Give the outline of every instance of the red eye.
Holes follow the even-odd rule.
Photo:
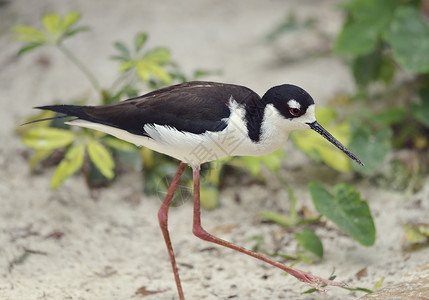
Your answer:
[[[294,116],[299,116],[301,114],[301,110],[298,108],[290,108],[290,113]]]

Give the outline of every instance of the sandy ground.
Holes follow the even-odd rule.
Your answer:
[[[142,176],[132,171],[118,178],[110,188],[101,190],[97,201],[92,200],[81,176],[74,176],[55,192],[50,191],[51,168],[40,175],[30,175],[27,163],[28,151],[13,132],[22,119],[32,113],[31,107],[51,103],[57,99],[64,103],[83,94],[91,94],[90,86],[72,64],[52,49],[46,48],[18,59],[14,57],[19,45],[10,41],[9,27],[18,24],[39,25],[38,18],[44,12],[77,10],[83,13],[82,24],[90,25],[93,31],[78,36],[66,44],[92,68],[104,87],[110,85],[117,75],[114,63],[106,59],[113,51],[111,44],[115,40],[130,41],[137,31],[150,32],[150,47],[162,45],[171,48],[174,57],[189,74],[194,68],[221,69],[223,73],[208,79],[246,85],[261,93],[271,86],[286,82],[304,86],[321,104],[334,94],[353,91],[353,82],[345,66],[337,58],[307,54],[328,49],[330,40],[337,33],[343,17],[333,6],[339,1],[188,1],[94,1],[14,0],[0,8],[0,198],[0,300],[63,299],[178,299],[168,258],[156,218],[161,199],[141,194]],[[327,168],[311,163],[288,143],[285,147],[289,153],[281,172],[295,188],[301,205],[312,207],[306,185],[309,180],[317,180],[327,185],[346,180],[356,186],[369,201],[377,228],[377,240],[374,247],[366,248],[342,234],[331,224],[316,230],[325,245],[325,259],[314,264],[299,264],[299,268],[327,278],[334,268],[338,279],[353,287],[358,286],[372,289],[375,283],[385,276],[383,287],[391,287],[405,282],[418,273],[417,280],[428,276],[429,251],[425,248],[407,255],[401,249],[403,230],[400,224],[411,221],[425,222],[429,212],[429,184],[415,195],[405,197],[402,193],[374,187],[369,181],[351,182],[349,177],[336,174]],[[240,254],[208,244],[194,237],[191,232],[192,201],[186,201],[182,206],[171,209],[170,220],[171,233],[187,299],[355,299],[366,294],[334,288],[323,294],[300,295],[309,288],[277,269]],[[280,243],[282,252],[293,253],[296,246],[291,234],[276,225],[263,223],[256,217],[260,210],[287,212],[289,205],[287,195],[276,180],[268,180],[267,186],[239,177],[236,186],[229,185],[221,194],[221,207],[215,211],[203,213],[203,224],[210,231],[225,239],[247,247],[253,246],[248,240],[253,235],[264,235],[266,242],[263,247],[273,249]],[[318,31],[306,30],[284,36],[270,45],[264,38],[289,12],[294,12],[300,20],[313,17],[318,23]],[[384,299],[429,299],[429,283],[418,282],[420,294],[409,294]],[[144,296],[134,294],[141,287],[160,293]],[[21,262],[17,261],[26,251],[32,252]],[[366,276],[357,277],[356,273],[365,268]]]

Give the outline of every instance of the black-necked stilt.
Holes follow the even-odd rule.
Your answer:
[[[278,267],[297,278],[319,289],[323,289],[320,285],[342,285],[341,283],[321,278],[287,266],[264,256],[218,238],[205,231],[201,224],[200,215],[200,200],[199,187],[200,167],[202,163],[230,156],[258,156],[270,153],[279,148],[287,139],[290,132],[297,129],[313,129],[358,163],[363,165],[361,161],[317,123],[315,116],[315,105],[311,96],[301,88],[293,85],[286,84],[270,88],[262,98],[248,88],[236,85],[200,81],[180,84],[168,87],[134,98],[110,105],[94,106],[51,105],[36,108],[65,114],[77,118],[66,123],[101,131],[140,146],[144,146],[175,158],[181,161],[179,167],[158,213],[159,223],[166,243],[174,274],[179,296],[183,300],[184,296],[167,225],[169,207],[179,180],[187,164],[193,168],[194,197],[193,233],[200,238],[241,252]]]

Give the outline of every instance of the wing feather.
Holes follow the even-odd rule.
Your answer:
[[[196,81],[175,85],[152,92],[139,97],[133,98],[117,103],[101,106],[80,106],[58,105],[38,107],[42,109],[48,109],[84,120],[119,128],[138,135],[149,136],[143,126],[154,124],[173,127],[180,131],[200,134],[209,131],[222,131],[227,125],[226,119],[230,114],[229,104],[231,97],[240,104],[250,101],[257,101],[261,98],[254,92],[246,87],[235,85],[210,82],[202,82]]]

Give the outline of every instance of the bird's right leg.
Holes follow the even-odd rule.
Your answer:
[[[176,188],[186,166],[186,163],[181,162],[171,184],[162,204],[158,212],[158,216],[159,224],[163,234],[172,266],[173,271],[179,295],[180,300],[185,300],[183,291],[175,258],[174,252],[172,246],[168,229],[168,211]]]

